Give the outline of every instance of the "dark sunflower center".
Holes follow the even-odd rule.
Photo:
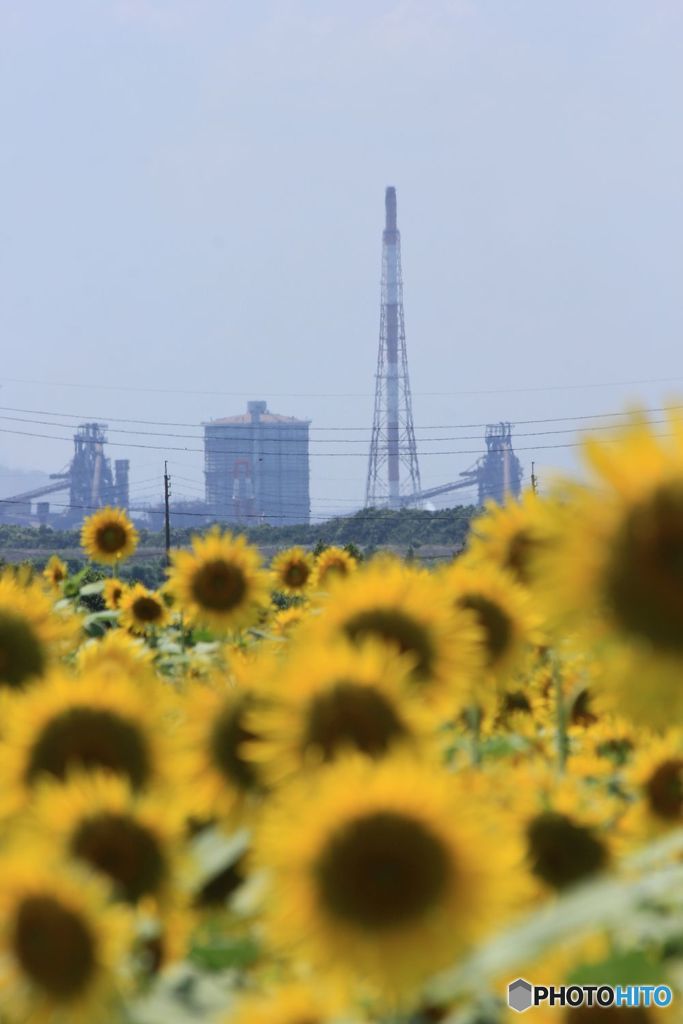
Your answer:
[[[566,1024],[649,1024],[654,1018],[645,1007],[617,1007],[583,1006],[572,1008],[566,1008],[562,1021]]]
[[[670,759],[660,763],[647,781],[645,789],[649,805],[652,811],[658,816],[668,820],[679,819],[683,812],[683,759]]]
[[[451,880],[452,867],[447,850],[439,838],[417,820],[392,812],[377,812],[350,822],[330,838],[318,859],[316,873],[320,901],[328,913],[359,928],[381,930],[408,925],[432,909],[443,896]]]
[[[342,628],[351,641],[355,643],[374,638],[388,643],[397,648],[402,653],[409,653],[415,658],[414,677],[420,680],[428,679],[432,675],[435,658],[432,642],[427,630],[410,616],[398,609],[370,609],[360,612],[348,619]]]
[[[31,785],[43,772],[64,780],[70,769],[107,770],[126,777],[135,789],[143,787],[149,778],[151,771],[149,751],[146,739],[136,725],[107,710],[87,707],[74,707],[62,712],[49,721],[38,735],[30,754],[25,772],[25,781]]]
[[[132,612],[134,617],[138,622],[152,624],[160,620],[163,615],[163,608],[160,602],[149,596],[142,596],[135,599],[132,605]]]
[[[505,563],[506,568],[511,571],[518,581],[526,585],[530,584],[532,577],[531,568],[532,560],[540,545],[538,540],[531,531],[525,528],[521,528],[510,538],[506,554]]]
[[[683,650],[683,484],[662,486],[647,500],[636,506],[628,513],[614,542],[605,580],[605,597],[622,628],[626,631],[651,642],[654,646],[679,655]]]
[[[227,612],[239,606],[243,601],[247,592],[247,582],[243,570],[237,565],[222,559],[216,559],[202,564],[193,575],[191,589],[193,597],[202,608],[218,612]]]
[[[486,656],[489,666],[493,666],[507,653],[513,637],[512,623],[508,615],[498,604],[482,595],[476,594],[471,594],[461,598],[457,603],[463,608],[471,610],[474,614],[478,623],[482,630]]]
[[[121,524],[114,522],[104,524],[97,529],[95,542],[98,549],[108,554],[114,554],[121,550],[125,547],[127,540],[127,533],[125,529]]]
[[[122,814],[102,813],[84,821],[72,837],[71,850],[74,856],[86,861],[97,870],[107,875],[115,883],[119,896],[129,902],[135,902],[143,896],[157,893],[166,878],[166,865],[163,853],[156,836],[138,822]]]
[[[359,685],[349,681],[341,681],[317,697],[311,703],[303,744],[304,749],[314,747],[321,751],[324,761],[331,761],[341,752],[350,748],[355,748],[370,756],[382,756],[395,741],[407,735],[407,731],[395,707],[386,696],[369,686]]]
[[[12,949],[22,969],[32,981],[54,999],[67,1001],[76,998],[86,990],[96,970],[97,963],[95,938],[87,924],[72,910],[64,906],[54,896],[35,896],[23,898],[16,916],[12,941]]]
[[[218,717],[214,725],[210,740],[210,749],[212,758],[216,766],[229,782],[243,790],[251,790],[260,788],[260,780],[255,767],[241,755],[241,747],[244,742],[259,739],[256,735],[245,727],[244,720],[251,703],[247,697],[230,704]]]
[[[528,850],[533,873],[554,888],[559,890],[572,885],[606,867],[608,860],[607,850],[591,828],[577,824],[564,814],[545,812],[534,818],[527,828]]]
[[[293,589],[301,588],[305,585],[310,575],[311,570],[307,563],[300,561],[294,561],[286,566],[283,573],[283,579],[287,586]]]
[[[43,646],[32,626],[26,619],[3,609],[0,613],[0,685],[12,688],[18,687],[31,678],[43,675],[45,669],[46,659]]]

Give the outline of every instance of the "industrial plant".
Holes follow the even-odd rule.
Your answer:
[[[433,507],[432,502],[460,490],[476,488],[478,505],[489,499],[499,502],[520,495],[523,470],[513,450],[512,426],[508,421],[487,425],[484,437],[485,450],[475,464],[455,479],[426,489],[422,487],[413,419],[404,316],[400,233],[398,227],[396,189],[388,186],[385,193],[385,217],[382,246],[379,342],[375,377],[375,395],[365,493],[365,507]],[[203,423],[205,500],[174,503],[172,507],[179,523],[197,525],[223,521],[240,526],[306,524],[310,521],[309,421],[269,411],[266,401],[248,401],[247,412]],[[110,460],[105,453],[107,425],[98,421],[80,424],[74,435],[74,454],[66,470],[51,475],[49,484],[0,500],[0,522],[28,525],[75,526],[92,511],[109,504],[129,509],[134,518],[154,529],[160,527],[161,504],[129,508],[129,460]],[[44,499],[61,493],[64,497],[54,504]]]
[[[265,401],[249,401],[245,414],[209,421],[204,426],[205,478],[207,512],[211,518],[246,525],[261,523],[280,525],[308,523],[310,518],[309,421],[270,412]]]

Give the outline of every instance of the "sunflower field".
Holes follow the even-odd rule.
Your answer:
[[[520,977],[542,985],[669,985],[675,996],[667,1007],[538,1006],[528,1019],[568,1024],[683,1021],[677,1000],[683,968],[683,420],[672,418],[663,432],[635,413],[620,432],[585,444],[586,481],[561,481],[543,498],[531,492],[505,506],[491,505],[474,521],[466,549],[453,563],[430,569],[383,554],[361,563],[342,548],[284,550],[266,567],[246,539],[214,528],[172,555],[166,582],[158,592],[120,581],[117,568],[136,549],[137,531],[122,510],[100,509],[84,523],[81,543],[90,560],[111,568],[105,581],[84,584],[54,555],[41,576],[20,569],[0,575],[0,816],[0,1022],[167,1024],[196,1021],[220,1024],[501,1024],[519,1017],[508,1005],[508,983]]]

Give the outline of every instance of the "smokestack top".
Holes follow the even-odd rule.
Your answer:
[[[392,186],[386,187],[385,198],[385,205],[386,217],[385,230],[390,231],[397,231],[397,212],[396,189]]]

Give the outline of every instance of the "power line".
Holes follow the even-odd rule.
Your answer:
[[[204,448],[192,448],[188,446],[173,446],[153,445],[141,443],[108,441],[107,445],[127,448],[146,449],[166,452],[170,451],[204,453]],[[583,447],[583,441],[573,442],[519,446],[515,445],[515,451],[531,451]],[[0,433],[9,434],[15,436],[25,436],[43,439],[56,440],[71,442],[73,438],[34,432],[14,430],[0,427]],[[440,456],[467,455],[474,455],[481,456],[486,454],[486,449],[463,449],[433,452],[422,452],[420,458]],[[308,455],[312,458],[368,458],[365,452],[313,452]],[[234,448],[226,449],[217,449],[212,450],[218,454],[234,454]],[[659,438],[675,436],[670,433],[652,435]],[[529,436],[540,436],[546,432],[531,433]],[[606,439],[606,444],[619,439]],[[81,438],[85,443],[91,439]],[[96,439],[92,439],[92,443],[98,443]]]
[[[246,392],[139,387],[128,385],[110,385],[99,383],[84,384],[73,382],[40,381],[36,380],[4,377],[5,383],[28,384],[33,386],[112,391],[133,392],[147,394],[169,394],[195,396],[219,396],[245,398],[251,398],[256,392],[268,398],[307,398],[318,399],[341,398],[362,398],[372,402],[372,394],[365,392],[325,393],[279,392],[265,391],[261,388]],[[515,388],[465,389],[454,391],[415,392],[415,394],[427,397],[447,397],[523,393],[596,389],[607,387],[620,387],[650,384],[660,384],[680,382],[683,377],[673,377],[552,385],[527,386]]]
[[[89,421],[141,424],[147,426],[167,426],[197,428],[200,424],[195,423],[114,417],[101,414],[93,415],[64,413],[7,406],[0,406],[2,412],[14,412],[32,415],[44,415],[56,418],[75,420],[75,424],[48,424],[58,426],[74,427]],[[508,417],[502,417],[503,421],[511,422],[515,426],[535,424],[593,420],[594,419],[631,417],[632,411],[622,411],[525,419],[515,419]],[[491,420],[484,422],[477,422],[446,424],[428,424],[415,426],[415,430],[439,430],[484,428],[491,425]],[[347,426],[331,426],[309,427],[309,431],[331,432],[336,431],[370,431],[367,426],[360,427],[349,425]],[[638,410],[646,414],[674,411],[683,409],[683,405],[675,404]],[[237,425],[236,429],[243,431],[244,427]],[[163,434],[163,436],[184,436]],[[202,435],[192,435],[199,439]],[[13,417],[1,417],[8,420]],[[369,443],[369,433],[367,441],[362,443]],[[210,420],[207,425],[212,425]]]
[[[264,437],[260,434],[251,434],[242,428],[235,431],[234,437],[226,438],[226,442],[234,442],[229,448],[221,448],[211,443],[208,450],[216,454],[235,454],[235,444],[243,444],[258,440],[262,441],[258,452],[263,455],[276,454],[278,445],[290,445],[293,439],[277,437]],[[201,441],[205,440],[201,435],[154,431],[128,430],[117,428],[110,428],[109,433],[129,435],[135,437],[157,437]],[[0,415],[0,420],[45,426],[70,429],[72,425],[28,418]],[[516,432],[515,437],[525,437],[546,436],[575,433],[577,428],[570,427],[549,430],[523,431]],[[368,446],[369,438],[358,439],[352,438],[324,438],[308,440],[314,444],[339,444]],[[480,440],[480,434],[475,435],[451,435],[439,437],[418,438],[421,444],[450,441]],[[135,444],[131,442],[118,442],[119,447],[145,447],[154,448],[159,446]],[[594,426],[591,432],[613,430],[615,426],[609,424]],[[176,450],[196,452],[204,452],[206,448],[198,449],[184,447],[164,450]],[[347,454],[334,452],[312,452],[313,456]],[[650,420],[651,425],[662,425],[668,421],[662,419]],[[81,438],[84,443],[100,443],[98,439]],[[426,455],[441,454],[440,452],[421,452]],[[117,442],[107,440],[107,444],[116,445]],[[271,452],[267,445],[275,445]],[[444,454],[460,454],[446,451]],[[7,434],[12,431],[4,430]],[[354,452],[348,454],[358,455]]]

